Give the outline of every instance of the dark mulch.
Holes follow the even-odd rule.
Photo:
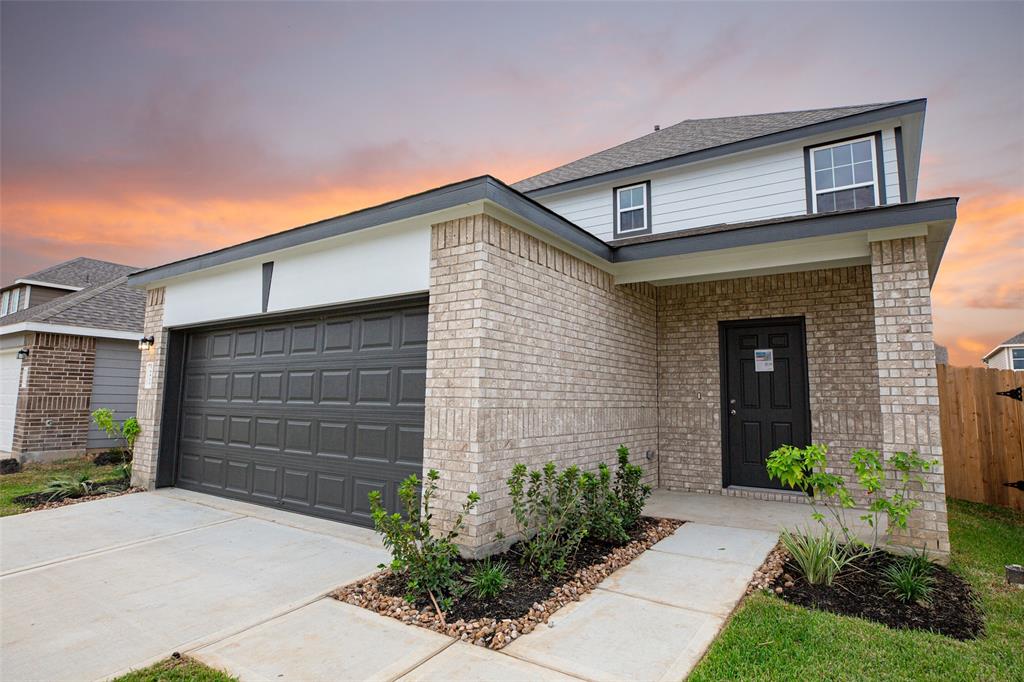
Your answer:
[[[21,471],[21,465],[18,459],[12,458],[7,458],[3,459],[0,459],[0,475],[17,473]]]
[[[984,619],[977,594],[963,579],[942,566],[935,565],[933,574],[935,581],[928,604],[906,603],[886,593],[888,588],[882,579],[882,571],[899,558],[886,552],[879,551],[857,560],[837,577],[832,586],[811,585],[801,578],[795,578],[793,587],[785,588],[786,576],[798,576],[800,571],[790,562],[786,563],[783,575],[776,579],[775,588],[783,588],[780,596],[791,603],[839,614],[864,618],[894,628],[932,631],[960,640],[975,639],[984,633]]]
[[[586,538],[563,574],[550,576],[546,579],[529,566],[519,564],[519,542],[502,554],[490,557],[491,562],[504,561],[508,564],[509,587],[494,599],[483,600],[469,594],[464,594],[453,601],[452,608],[445,613],[448,623],[462,619],[468,621],[479,618],[514,619],[526,615],[534,604],[546,600],[554,588],[563,585],[577,570],[601,563],[609,552],[618,546]],[[379,584],[380,591],[390,596],[403,596],[405,592],[405,583],[402,576],[393,574],[383,577]],[[630,533],[630,541],[642,538],[648,528],[658,524],[655,520],[644,516]],[[464,569],[463,575],[468,576],[479,562],[474,560],[463,560]],[[428,598],[415,603],[416,608],[433,608]]]
[[[109,450],[99,453],[94,456],[93,463],[97,465],[119,465],[125,462],[130,462],[132,459],[131,454],[125,454],[117,450]]]
[[[70,498],[52,498],[50,493],[36,492],[14,497],[12,502],[30,507],[40,506],[62,501]],[[102,491],[98,491],[91,495],[76,497],[70,499],[86,499],[92,497],[102,497],[114,492],[123,492],[129,488],[129,482],[126,480],[103,481],[96,485],[102,486]]]

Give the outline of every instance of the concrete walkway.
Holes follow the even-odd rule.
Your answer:
[[[333,588],[371,573],[387,557],[371,531],[177,490],[134,494],[0,519],[0,677],[5,681],[93,680],[113,676],[183,651],[215,642],[316,601]]]
[[[483,649],[328,598],[191,653],[201,661],[239,676],[243,681],[300,680],[572,680],[678,680],[685,677],[702,656],[745,591],[747,582],[778,539],[775,532],[693,523],[689,522],[629,565],[614,573],[589,595],[557,612],[548,624],[520,638],[500,652]]]

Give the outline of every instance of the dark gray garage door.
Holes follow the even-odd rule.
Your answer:
[[[411,473],[421,474],[426,354],[427,310],[423,303],[382,310],[326,314],[276,323],[197,331],[187,335],[176,486],[363,525],[372,525],[367,498],[369,491],[380,490],[388,507],[394,509],[398,483]]]

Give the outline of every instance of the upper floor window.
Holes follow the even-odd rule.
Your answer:
[[[2,293],[2,302],[0,302],[0,316],[5,316],[18,311],[21,301],[21,287],[5,291]]]
[[[651,201],[650,181],[637,184],[613,189],[614,199],[614,209],[615,237],[649,233],[651,229],[650,209]]]
[[[856,209],[879,205],[879,190],[876,171],[877,164],[875,139],[872,136],[810,149],[813,212],[823,213]]]
[[[1012,349],[1012,359],[1011,361],[1012,369],[1017,370],[1024,370],[1024,347],[1019,349]]]
[[[4,291],[2,294],[2,301],[0,301],[0,316],[5,316],[8,314],[10,297],[10,291]]]

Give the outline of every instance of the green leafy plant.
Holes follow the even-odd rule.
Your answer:
[[[886,594],[906,603],[915,602],[924,605],[928,605],[935,582],[932,564],[924,554],[898,558],[882,570],[882,581],[886,588]]]
[[[611,485],[612,476],[609,467],[601,463],[596,474],[588,472],[583,474],[581,481],[583,503],[585,510],[584,514],[588,535],[604,542],[616,544],[625,542],[629,539],[622,514],[622,505]]]
[[[512,505],[512,514],[521,538],[521,560],[533,566],[545,577],[565,571],[569,560],[576,552],[588,529],[583,502],[582,477],[577,467],[571,466],[559,473],[553,462],[549,462],[540,470],[528,471],[526,465],[521,463],[515,465],[507,482]]]
[[[478,492],[470,492],[447,533],[435,536],[431,531],[431,502],[436,494],[439,473],[431,468],[420,496],[420,479],[412,474],[399,485],[398,496],[404,513],[389,513],[384,509],[379,491],[369,492],[369,500],[375,530],[382,536],[384,546],[393,554],[390,566],[381,565],[405,577],[407,600],[412,603],[422,596],[429,597],[439,614],[450,608],[453,596],[458,588],[458,581],[463,569],[454,540],[462,530],[464,517],[476,506],[480,498]]]
[[[126,480],[131,479],[131,463],[134,458],[134,449],[136,441],[141,432],[141,427],[135,417],[130,417],[119,423],[114,417],[113,411],[108,408],[99,408],[92,413],[93,422],[111,438],[119,442],[118,448],[121,454],[121,462],[114,472],[117,477]]]
[[[810,584],[831,586],[836,576],[859,555],[850,550],[850,546],[841,543],[839,537],[826,525],[818,535],[814,535],[809,529],[803,532],[793,532],[783,529],[780,534],[781,542],[802,575]]]
[[[96,489],[96,485],[87,474],[80,474],[76,476],[63,476],[52,479],[48,482],[41,492],[50,501],[55,501],[63,499],[84,497],[93,494]]]
[[[889,528],[906,528],[910,514],[921,503],[911,497],[912,483],[923,482],[920,473],[931,469],[936,462],[922,459],[916,451],[893,453],[889,459],[890,468],[896,473],[894,482],[889,485],[885,463],[877,451],[861,448],[851,455],[850,461],[858,482],[864,490],[869,501],[866,513],[860,516],[873,530],[872,542],[867,546],[851,532],[845,510],[855,507],[855,502],[842,476],[827,472],[827,445],[812,444],[802,448],[785,444],[770,453],[766,466],[770,478],[776,479],[785,485],[809,494],[813,518],[825,526],[826,512],[834,520],[842,532],[847,544],[864,545],[873,551],[877,546],[881,515],[887,516]],[[890,494],[885,493],[888,486]]]
[[[471,569],[470,574],[463,579],[467,586],[467,590],[470,594],[479,599],[493,599],[507,589],[510,583],[508,562],[502,561],[493,561],[488,558]]]
[[[624,445],[620,445],[617,451],[618,461],[618,467],[615,478],[614,493],[619,503],[619,513],[622,518],[623,526],[627,531],[635,526],[641,517],[646,501],[651,494],[652,490],[650,486],[643,483],[643,470],[641,466],[629,464],[629,449]]]

